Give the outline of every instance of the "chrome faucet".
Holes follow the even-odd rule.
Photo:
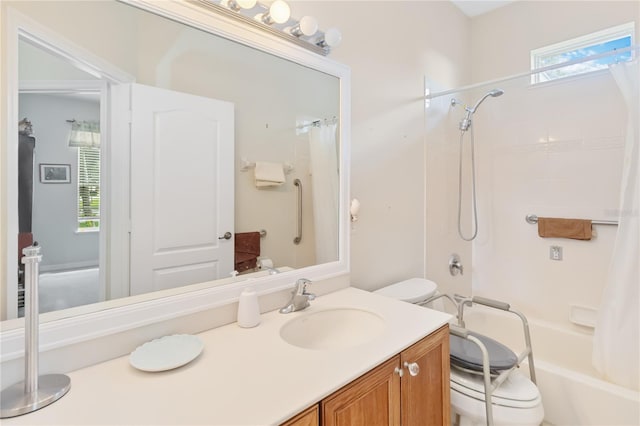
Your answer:
[[[296,284],[292,292],[292,296],[289,302],[283,307],[279,311],[280,313],[285,314],[297,311],[303,310],[310,305],[309,301],[314,300],[316,296],[312,293],[307,292],[306,289],[307,285],[312,283],[310,280],[303,278],[297,280]]]

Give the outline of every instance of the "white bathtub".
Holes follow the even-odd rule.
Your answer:
[[[592,337],[588,332],[583,333],[561,329],[552,325],[529,319],[537,382],[542,395],[545,412],[545,422],[554,425],[640,425],[640,392],[621,387],[603,380],[591,365]],[[469,309],[465,308],[464,317],[467,327],[500,341],[518,352],[524,348],[524,341],[520,319],[514,315],[477,306]],[[522,366],[522,371],[528,374],[528,366]]]

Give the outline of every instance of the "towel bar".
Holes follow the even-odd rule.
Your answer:
[[[256,164],[255,162],[251,162],[244,158],[241,160],[240,169],[238,169],[242,172],[246,172],[250,170],[251,169],[255,168]],[[288,163],[283,163],[283,170],[285,174],[289,174],[294,171],[294,166],[290,163],[286,162]]]
[[[594,225],[618,225],[618,221],[602,220],[593,220],[592,223]],[[538,216],[533,214],[528,214],[525,219],[527,223],[532,224],[537,224],[538,222]]]

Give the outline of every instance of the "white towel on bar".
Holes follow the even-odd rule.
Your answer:
[[[279,186],[285,183],[284,167],[282,163],[260,162],[256,162],[255,169],[255,184],[257,188],[264,187]]]

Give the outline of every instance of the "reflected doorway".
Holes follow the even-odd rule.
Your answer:
[[[36,241],[43,247],[43,258],[40,265],[39,306],[41,313],[102,301],[104,293],[100,287],[100,206],[101,194],[100,163],[101,159],[100,132],[100,90],[73,90],[74,83],[56,82],[57,89],[42,89],[52,84],[30,80],[20,92],[18,109],[22,124],[19,137],[19,229],[18,248],[19,260],[23,248]],[[23,316],[24,300],[24,275],[20,266],[18,286],[18,317]]]

